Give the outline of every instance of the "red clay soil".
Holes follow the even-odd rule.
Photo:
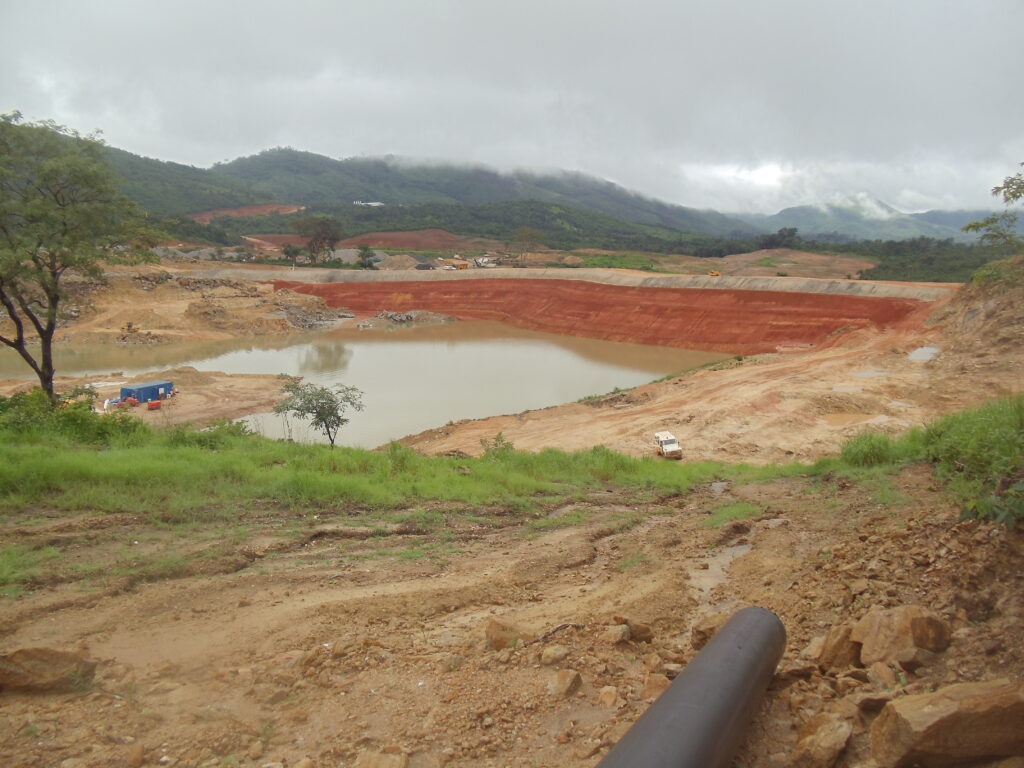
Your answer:
[[[826,344],[837,331],[868,327],[881,328],[918,324],[933,306],[917,300],[787,292],[627,287],[571,280],[505,279],[483,279],[448,281],[310,284],[275,281],[275,287],[320,296],[332,307],[344,307],[358,314],[374,314],[380,311],[430,310],[463,319],[493,320],[532,330],[625,342],[747,354]]]
[[[187,215],[193,220],[201,224],[208,225],[215,217],[246,217],[267,215],[273,213],[290,214],[303,210],[304,206],[280,204],[267,204],[263,205],[252,205],[226,209],[218,209]]]

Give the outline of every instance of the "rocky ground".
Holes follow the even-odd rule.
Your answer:
[[[1017,727],[1024,704],[1024,536],[999,526],[957,520],[956,510],[937,488],[925,466],[898,475],[885,495],[838,479],[795,478],[742,485],[715,483],[678,498],[629,499],[605,493],[547,513],[540,524],[496,516],[485,521],[451,515],[440,531],[424,531],[411,524],[391,526],[384,538],[333,522],[282,520],[266,509],[244,521],[251,534],[189,576],[155,581],[79,577],[46,586],[4,607],[2,647],[68,650],[97,663],[92,681],[72,657],[62,692],[0,692],[0,757],[11,766],[203,765],[430,766],[592,766],[694,655],[725,616],[743,605],[761,605],[780,615],[788,633],[785,656],[736,764],[748,766],[901,766],[892,755],[947,748],[924,725],[900,726],[936,694],[968,693],[937,728],[969,743],[973,732],[984,732],[984,749],[1022,750]],[[136,520],[72,518],[6,521],[5,540],[54,540],[89,562],[115,557],[114,542],[138,540],[153,548]],[[40,673],[57,677],[67,660],[14,654],[0,659],[0,681]],[[753,505],[753,518],[713,527],[710,514],[735,503]],[[989,689],[949,688],[983,680]]]
[[[61,574],[0,605],[0,760],[10,766],[348,766],[402,768],[596,765],[731,612],[745,605],[760,605],[779,614],[788,633],[785,654],[736,762],[745,768],[949,766],[1019,768],[1024,754],[1024,533],[966,520],[923,464],[889,478],[800,477],[742,483],[713,482],[683,495],[627,494],[612,487],[531,517],[504,510],[457,511],[442,505],[400,511],[387,523],[360,520],[354,510],[300,516],[254,505],[230,528],[156,528],[139,516],[45,509],[0,518],[0,542],[60,548]],[[768,429],[786,401],[817,402],[817,411],[789,413],[789,432],[827,451],[820,415],[863,413],[904,398],[922,412],[939,412],[1020,387],[1020,297],[970,289],[912,337],[862,339],[862,345],[799,357],[769,357],[628,393],[625,408],[659,403],[673,390],[695,411],[748,381],[745,401],[733,400],[731,437],[721,455],[768,460],[787,455],[787,443],[772,444]],[[907,359],[924,342],[943,350],[929,363]],[[588,408],[596,431],[618,402]],[[169,567],[168,553],[190,552],[187,567]],[[886,371],[884,376],[856,377],[856,371]]]

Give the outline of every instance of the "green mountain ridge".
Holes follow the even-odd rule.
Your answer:
[[[230,208],[253,204],[276,202],[251,184],[215,174],[208,170],[172,162],[143,157],[117,148],[107,147],[106,151],[112,168],[123,181],[121,187],[123,193],[152,215],[161,218],[221,208]]]
[[[932,211],[908,214],[863,194],[841,204],[792,206],[772,215],[739,213],[725,214],[670,204],[626,189],[614,183],[577,172],[498,171],[485,166],[413,161],[392,156],[336,159],[289,148],[271,149],[205,169],[142,157],[120,149],[108,148],[110,163],[123,180],[122,191],[157,218],[172,218],[209,210],[265,203],[299,204],[361,221],[368,218],[354,201],[382,202],[386,208],[433,205],[434,210],[420,209],[398,216],[378,214],[368,217],[391,221],[396,226],[412,227],[415,220],[431,219],[431,226],[457,229],[460,221],[477,220],[477,229],[504,230],[510,212],[482,211],[458,212],[455,206],[488,206],[530,201],[597,214],[611,219],[591,220],[604,231],[622,230],[628,242],[641,243],[650,234],[662,245],[680,235],[744,238],[795,226],[804,238],[827,240],[897,240],[924,237],[973,242],[975,237],[961,231],[962,224],[988,216],[989,211]],[[535,207],[519,226],[534,226],[540,216]],[[556,226],[563,236],[572,231],[582,219]],[[479,223],[481,217],[499,220],[500,226]]]
[[[465,166],[441,163],[419,163],[392,157],[335,159],[287,148],[279,148],[214,166],[211,170],[218,175],[253,184],[256,189],[279,200],[313,206],[338,206],[358,201],[378,201],[388,205],[408,205],[422,203],[455,203],[473,205],[527,200],[554,203],[603,214],[645,225],[722,236],[742,236],[756,233],[749,225],[719,213],[673,205],[626,190],[617,184],[580,173],[564,171],[545,173],[522,171],[504,173],[482,166]]]

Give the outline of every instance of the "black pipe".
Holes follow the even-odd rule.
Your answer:
[[[774,613],[759,607],[748,607],[735,613],[664,692],[634,724],[596,768],[729,768],[752,718],[771,680],[785,648],[786,634],[783,624]]]

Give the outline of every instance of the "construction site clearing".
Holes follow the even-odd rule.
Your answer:
[[[544,527],[499,514],[484,522],[446,515],[443,531],[400,524],[362,530],[332,520],[287,520],[270,510],[249,510],[236,544],[154,530],[136,516],[74,513],[6,519],[0,536],[27,546],[57,545],[100,566],[118,563],[127,541],[152,554],[211,548],[172,577],[136,580],[81,574],[0,603],[3,649],[62,649],[95,662],[91,687],[67,692],[0,692],[0,757],[11,766],[352,766],[384,768],[594,767],[736,608],[756,604],[777,613],[788,632],[783,660],[736,761],[747,768],[949,766],[1019,768],[1024,700],[1024,544],[1020,530],[958,518],[960,511],[924,465],[912,465],[892,477],[885,498],[835,478],[796,476],[761,482],[713,482],[678,497],[638,500],[611,489],[544,511]],[[655,456],[652,434],[671,430],[689,461],[707,459],[758,464],[821,459],[863,428],[892,433],[1021,389],[1024,340],[1021,287],[989,294],[980,286],[872,283],[842,276],[658,275],[609,270],[476,269],[362,273],[171,260],[116,270],[104,284],[83,285],[60,341],[213,338],[358,322],[382,311],[426,310],[466,321],[489,319],[561,333],[733,352],[731,360],[612,395],[535,411],[445,425],[402,441],[423,453],[476,455],[497,434],[520,450],[608,448],[635,456]],[[156,423],[211,421],[265,408],[281,396],[279,379],[178,370],[149,371],[137,381],[166,380],[179,390],[171,408],[139,415]],[[747,519],[710,526],[714,511],[738,505],[755,511]],[[0,672],[59,662],[41,652],[37,659],[0,658]],[[0,395],[28,386],[21,380],[2,382]],[[59,386],[110,379],[86,376]],[[924,724],[924,713],[953,713]]]

